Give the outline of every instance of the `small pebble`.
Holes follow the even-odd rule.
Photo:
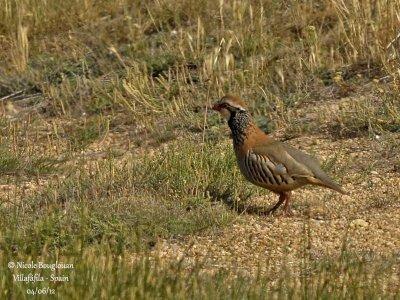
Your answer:
[[[362,219],[357,219],[353,220],[350,224],[350,227],[354,228],[357,227],[366,227],[370,224],[368,222]]]

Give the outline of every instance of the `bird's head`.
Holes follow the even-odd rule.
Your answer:
[[[236,96],[230,95],[226,95],[223,97],[213,105],[212,109],[219,112],[226,120],[229,120],[233,114],[235,114],[238,112],[244,112],[248,111],[246,105],[242,99]]]

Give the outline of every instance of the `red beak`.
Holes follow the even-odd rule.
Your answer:
[[[218,111],[221,109],[220,105],[218,104],[214,104],[212,107],[213,110]]]

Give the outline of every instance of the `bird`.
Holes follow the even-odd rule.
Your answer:
[[[306,185],[315,185],[331,189],[342,194],[348,194],[345,190],[325,173],[322,169],[319,162],[313,157],[285,143],[271,137],[263,131],[255,124],[244,100],[237,96],[227,94],[215,103],[211,108],[220,113],[226,120],[231,131],[231,135],[233,142],[233,147],[239,168],[242,174],[247,180],[256,185],[272,191],[279,196],[279,200],[272,208],[268,209],[267,214],[273,214],[283,203],[285,215],[293,215],[291,208],[291,192]]]

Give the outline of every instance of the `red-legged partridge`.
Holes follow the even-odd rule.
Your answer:
[[[254,124],[245,104],[243,100],[238,97],[230,95],[226,95],[213,106],[213,109],[219,112],[227,121],[232,133],[233,145],[239,167],[244,177],[254,184],[270,190],[279,195],[279,201],[267,212],[271,213],[275,211],[280,205],[284,203],[284,209],[286,214],[291,214],[290,205],[290,192],[307,184],[316,185],[332,189],[343,194],[348,194],[322,170],[317,160],[305,153],[270,137]]]

